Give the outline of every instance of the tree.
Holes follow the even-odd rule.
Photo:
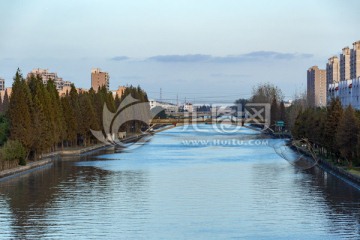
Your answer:
[[[8,111],[9,105],[9,100],[8,91],[5,91],[4,98],[2,104],[2,112],[6,113]]]
[[[14,82],[12,88],[12,95],[11,100],[9,105],[9,109],[8,113],[10,122],[10,138],[14,140],[19,140],[26,149],[30,149],[32,145],[33,134],[33,130],[31,118],[31,114],[32,100],[30,95],[30,91],[22,76],[21,72],[18,68],[14,78]]]
[[[0,95],[0,113],[1,113],[5,112],[3,110],[3,102],[1,94]]]
[[[70,102],[70,98],[71,97],[68,96],[61,98],[61,103],[63,112],[65,129],[64,130],[64,138],[66,142],[66,146],[71,145],[72,145],[76,142],[77,134],[77,121],[76,114],[71,106]]]
[[[343,114],[343,110],[339,98],[335,98],[337,99],[333,99],[330,103],[330,106],[328,107],[327,112],[326,120],[324,128],[324,137],[325,141],[324,143],[326,148],[337,156],[339,155],[339,153],[336,142],[336,137],[339,124]]]
[[[282,91],[276,86],[270,83],[262,83],[264,84],[260,84],[253,88],[252,95],[251,99],[250,97],[250,102],[257,103],[267,103],[271,104],[272,102],[275,97],[277,102],[281,102],[282,101],[284,97]]]
[[[352,162],[356,156],[356,149],[358,145],[358,137],[360,128],[359,123],[359,119],[355,115],[354,109],[350,105],[345,109],[344,113],[341,117],[336,133],[336,142],[342,157]]]
[[[63,113],[62,106],[60,99],[59,94],[53,81],[49,80],[46,87],[49,94],[50,100],[51,116],[51,120],[52,124],[54,149],[56,149],[56,147],[57,143],[61,142],[62,143],[65,137],[66,133],[66,126],[65,126]]]
[[[4,144],[6,141],[9,134],[9,123],[8,119],[4,115],[0,113],[0,146]]]
[[[78,127],[79,133],[83,139],[83,144],[86,146],[90,141],[91,134],[90,129],[97,129],[99,128],[98,123],[96,120],[96,115],[94,107],[91,103],[90,98],[88,93],[83,93],[85,94],[80,94],[79,98],[79,102],[81,114],[82,124]]]
[[[38,97],[39,96],[35,96],[33,100],[33,110],[32,114],[33,128],[33,138],[31,148],[32,158],[36,159],[38,155],[42,154],[48,147],[52,145],[49,141],[49,135],[50,135],[48,126],[47,124],[46,115],[42,105]]]
[[[284,101],[281,101],[280,105],[279,114],[279,120],[286,121],[286,111]]]
[[[275,122],[279,120],[280,113],[279,110],[280,110],[278,104],[277,99],[275,96],[272,100],[271,107],[271,122],[272,124],[270,125],[277,123]]]

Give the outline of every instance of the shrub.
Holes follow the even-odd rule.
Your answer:
[[[15,140],[8,140],[4,145],[0,151],[0,156],[3,161],[18,161],[18,164],[21,165],[26,165],[26,150],[22,144],[19,141]]]

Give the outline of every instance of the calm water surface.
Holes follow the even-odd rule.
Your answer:
[[[130,152],[117,153],[105,152],[84,158],[59,161],[55,164],[19,177],[0,182],[0,239],[360,239],[360,191],[316,167],[305,171],[298,169],[277,155],[266,143],[258,133],[246,128],[235,134],[220,134],[214,131],[211,125],[202,125],[203,132],[187,129],[175,128],[158,134],[147,144]],[[268,140],[270,145],[274,140]]]

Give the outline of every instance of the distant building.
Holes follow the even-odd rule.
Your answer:
[[[59,77],[58,77],[57,73],[53,72],[49,72],[48,69],[44,69],[36,68],[37,69],[33,69],[30,73],[27,74],[28,79],[31,75],[38,76],[40,76],[44,84],[48,84],[46,83],[50,80],[53,80],[56,86],[57,91],[58,90],[62,90],[65,84],[70,86],[71,84],[71,82],[67,81],[63,81],[63,79]]]
[[[125,92],[126,88],[125,86],[119,86],[117,90],[112,91],[113,96],[115,99],[116,95],[117,95],[120,99]]]
[[[337,56],[334,56],[328,59],[328,63],[326,65],[326,77],[327,89],[330,84],[337,83],[340,81],[340,73],[339,60]]]
[[[106,72],[102,72],[100,68],[93,68],[91,72],[91,86],[94,90],[96,93],[100,87],[105,86],[108,91],[109,89],[109,74]]]
[[[340,55],[339,69],[340,77],[340,82],[333,81],[331,84],[331,77],[335,78],[336,75],[335,68],[332,69],[329,65],[335,66],[336,61],[331,61],[334,57],[329,59],[327,66],[327,78],[329,85],[327,88],[327,99],[328,103],[334,98],[338,97],[340,99],[343,106],[347,106],[351,104],[355,109],[360,109],[360,88],[360,41],[353,42],[353,48],[346,47],[342,49],[342,53]]]
[[[344,81],[340,81],[339,83],[330,84],[328,91],[328,95],[329,95],[328,101],[329,101],[333,98],[339,98],[343,107],[345,107],[349,105],[353,105],[351,106],[356,109],[360,109],[360,77],[357,78]]]
[[[1,78],[0,79],[0,91],[4,91],[5,89],[5,80]]]
[[[360,77],[360,41],[357,41],[353,43],[353,49],[351,49],[350,56],[350,79],[355,79],[359,77]]]
[[[179,107],[176,105],[171,103],[160,101],[153,100],[149,100],[150,108],[151,109],[155,108],[156,107],[160,107],[164,109],[165,109],[165,113],[168,114],[177,113],[179,111]]]
[[[284,101],[284,105],[286,109],[287,108],[291,106],[293,102],[292,100],[286,100],[288,101]]]
[[[191,103],[184,103],[183,108],[184,112],[193,112],[193,104]]]
[[[71,87],[72,86],[65,86],[60,90],[58,90],[60,98],[61,97],[63,97],[70,93]]]
[[[313,66],[307,70],[307,98],[310,106],[317,107],[322,107],[326,106],[326,95],[327,91],[326,80],[326,70],[319,69],[318,66]]]
[[[0,97],[3,101],[5,95],[5,91],[7,93],[8,97],[10,97],[12,92],[12,88],[10,87],[6,88],[4,90],[0,90]]]
[[[349,47],[346,47],[342,49],[342,54],[340,54],[340,81],[350,80],[350,51]]]

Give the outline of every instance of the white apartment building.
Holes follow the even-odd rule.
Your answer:
[[[180,108],[176,105],[171,103],[159,101],[153,100],[149,100],[150,108],[151,109],[157,107],[161,107],[166,110],[165,111],[166,114],[177,113],[179,109]]]

